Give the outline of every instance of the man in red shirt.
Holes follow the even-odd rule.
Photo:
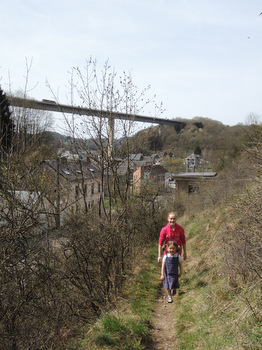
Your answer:
[[[184,230],[181,226],[176,223],[176,213],[172,212],[171,211],[168,215],[168,224],[164,227],[161,229],[160,233],[158,251],[158,262],[161,263],[162,261],[162,249],[163,245],[168,243],[170,241],[175,241],[178,245],[180,247],[180,251],[179,254],[181,255],[183,248],[183,257],[185,261],[187,257],[186,250],[186,242]]]

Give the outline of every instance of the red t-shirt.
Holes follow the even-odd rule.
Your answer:
[[[172,229],[169,223],[166,226],[161,229],[159,239],[159,245],[163,246],[164,242],[166,244],[170,241],[175,241],[178,245],[180,247],[180,251],[179,253],[181,256],[182,248],[182,244],[186,244],[186,242],[184,230],[181,225],[176,224],[174,229]]]

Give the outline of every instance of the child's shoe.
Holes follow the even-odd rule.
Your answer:
[[[172,303],[173,301],[172,296],[170,295],[168,295],[167,299],[168,303]]]

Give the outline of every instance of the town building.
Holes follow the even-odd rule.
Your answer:
[[[44,174],[48,175],[57,180],[53,182],[53,188],[56,206],[58,205],[59,208],[56,207],[57,215],[60,215],[59,220],[63,221],[71,214],[83,211],[88,211],[98,203],[103,194],[101,188],[100,172],[96,166],[92,164],[89,158],[84,160],[74,159],[70,159],[63,157],[56,160],[47,160],[42,162],[42,166]]]
[[[191,171],[195,171],[195,170],[201,163],[200,159],[200,155],[194,154],[194,153],[192,154],[187,157],[185,162],[186,166],[186,172]]]
[[[134,169],[133,176],[133,190],[136,194],[141,192],[142,187],[148,184],[156,184],[161,186],[164,192],[166,185],[168,177],[169,179],[170,173],[163,167],[164,166],[151,164],[152,165],[147,165],[138,167]]]
[[[178,196],[182,193],[191,194],[197,194],[204,183],[204,181],[206,181],[214,178],[217,174],[216,172],[186,172],[184,173],[178,173],[173,175],[173,177],[175,181],[176,192],[176,196]]]

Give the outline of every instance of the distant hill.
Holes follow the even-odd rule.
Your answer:
[[[240,154],[245,142],[246,135],[252,126],[245,126],[240,124],[235,126],[227,126],[220,122],[205,118],[197,117],[190,120],[184,119],[175,119],[181,122],[181,128],[169,126],[156,126],[141,131],[134,135],[129,141],[132,146],[132,152],[142,153],[146,155],[157,153],[163,156],[168,155],[172,157],[184,159],[189,155],[193,153],[200,154],[203,159],[212,163],[215,170],[219,170],[219,168],[223,168],[226,163]]]
[[[163,157],[167,156],[182,160],[192,153],[198,154],[212,165],[214,171],[220,170],[229,162],[240,154],[243,148],[248,130],[251,126],[241,125],[231,126],[227,126],[220,122],[201,117],[196,117],[192,119],[185,119],[177,118],[176,120],[181,122],[181,125],[169,126],[155,126],[144,129],[138,132],[129,139],[130,153],[141,153],[144,155],[150,155],[156,153]],[[62,142],[64,147],[70,149],[72,142],[72,138],[55,132],[49,132],[51,137],[56,141]],[[85,141],[85,146],[92,150],[96,150],[97,148],[94,140],[89,139]],[[115,141],[115,147],[119,149],[121,154],[121,149],[126,141],[122,138]]]

